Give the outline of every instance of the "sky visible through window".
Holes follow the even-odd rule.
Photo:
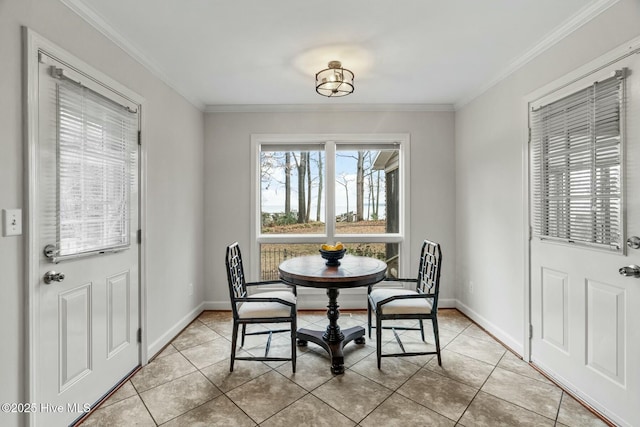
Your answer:
[[[309,221],[325,221],[326,187],[326,160],[324,151],[291,151],[288,155],[283,151],[262,151],[261,156],[261,207],[263,213],[285,213],[286,192],[286,165],[288,161],[290,172],[290,211],[299,212],[299,177],[303,170],[307,171],[303,186],[305,205],[304,209],[308,211]],[[357,189],[358,151],[340,151],[336,152],[335,167],[335,215],[339,216],[351,212],[355,213],[357,208]],[[363,172],[363,210],[362,214],[363,220],[385,219],[385,179],[384,170],[374,170],[373,165],[379,151],[360,151],[360,155]]]

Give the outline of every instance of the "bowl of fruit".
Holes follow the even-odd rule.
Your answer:
[[[339,266],[340,262],[339,260],[343,258],[346,252],[346,248],[344,246],[341,242],[337,242],[335,245],[323,244],[319,251],[322,257],[327,260],[325,264],[328,266]]]

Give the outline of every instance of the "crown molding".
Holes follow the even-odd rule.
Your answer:
[[[193,96],[187,95],[185,90],[178,85],[169,78],[159,65],[149,58],[134,45],[127,40],[113,27],[109,24],[98,14],[94,10],[87,6],[80,0],[61,0],[59,1],[75,13],[138,62],[154,75],[183,97],[195,107],[202,111],[206,108],[202,101]]]
[[[233,105],[207,105],[204,110],[205,113],[311,113],[334,112],[451,112],[455,111],[453,104],[235,104]]]
[[[620,0],[599,0],[592,3],[584,8],[550,33],[526,53],[517,58],[508,65],[503,71],[488,82],[467,96],[455,103],[455,109],[457,110],[468,104],[481,95],[521,68],[526,64],[549,49],[582,26],[598,16]]]
[[[499,74],[475,91],[464,97],[454,104],[341,104],[327,105],[323,104],[277,105],[266,104],[246,105],[206,105],[194,95],[188,94],[186,90],[169,78],[159,65],[149,58],[134,45],[125,39],[115,28],[110,25],[98,14],[79,0],[59,0],[66,6],[142,65],[154,75],[183,97],[198,109],[207,113],[236,112],[336,112],[358,111],[362,112],[385,111],[413,112],[424,111],[454,111],[460,109],[521,68],[533,59],[538,56],[618,2],[620,0],[597,0],[584,8],[553,31],[526,53],[517,58]]]

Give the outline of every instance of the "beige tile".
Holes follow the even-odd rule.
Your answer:
[[[290,337],[288,334],[278,334],[273,336],[269,350],[268,356],[270,357],[291,358],[292,352],[292,347]],[[267,341],[265,337],[264,343],[251,348],[245,346],[245,350],[250,356],[259,357],[264,357]],[[285,365],[292,369],[291,361],[270,361],[265,363],[270,367],[275,369],[276,368]],[[296,354],[299,350],[299,348],[296,344]],[[236,363],[242,363],[242,361],[236,361]]]
[[[314,389],[333,378],[333,375],[330,370],[330,364],[327,358],[318,353],[311,352],[297,358],[296,374],[294,374],[289,364],[282,365],[276,370],[300,386],[309,391]]]
[[[229,311],[206,311],[202,312],[198,318],[202,323],[206,324],[210,322],[223,321],[227,321],[232,319],[232,313],[229,309]]]
[[[421,368],[417,365],[410,362],[405,358],[384,358],[380,368],[378,370],[376,354],[372,354],[350,367],[350,371],[354,371],[384,386],[393,390],[398,388]]]
[[[108,406],[128,398],[132,396],[137,395],[137,392],[133,386],[130,381],[128,381],[121,385],[119,389],[108,398],[101,406],[102,409]]]
[[[387,344],[390,342],[395,342],[395,337],[392,329],[384,329],[383,327],[381,335],[381,341],[383,345]],[[371,338],[369,338],[368,333],[367,327],[365,326],[366,333],[365,338],[366,336],[366,345],[371,347],[375,349],[377,345],[376,336],[376,329],[372,327]],[[395,331],[401,336],[409,331],[397,330]]]
[[[362,360],[370,355],[375,353],[375,348],[367,346],[364,344],[356,344],[353,340],[343,348],[343,352],[345,360],[345,367],[351,367],[356,363]]]
[[[202,344],[220,337],[220,335],[215,332],[197,319],[192,323],[172,341],[172,345],[179,351]]]
[[[232,336],[233,330],[233,321],[230,317],[228,320],[207,320],[203,322],[209,328],[220,335],[230,340]]]
[[[313,323],[308,321],[308,320],[299,316],[298,315],[297,322],[297,328],[313,328],[315,327]]]
[[[204,427],[215,426],[226,427],[230,426],[239,427],[247,427],[254,426],[257,424],[241,410],[230,400],[226,396],[222,395],[164,424],[163,427],[181,427],[185,426],[194,427]]]
[[[467,427],[491,427],[528,426],[532,427],[543,426],[554,426],[554,421],[510,403],[492,396],[486,393],[480,392],[473,401],[460,420],[460,423]]]
[[[375,348],[362,344],[357,344],[353,341],[350,341],[343,349],[344,364],[345,368],[348,368],[371,354],[375,351]],[[307,346],[309,351],[326,359],[327,369],[330,369],[330,363],[331,365],[329,354],[321,347],[310,341]]]
[[[401,340],[405,352],[413,353],[424,352],[435,352],[436,350],[435,341],[427,336],[425,337],[425,341],[422,340],[419,332],[413,331],[409,331],[399,336]],[[403,353],[402,349],[395,339],[383,345],[382,350],[382,354],[394,354]],[[422,367],[434,357],[434,355],[416,355],[418,356],[403,357],[403,359]],[[381,364],[383,365],[392,358],[383,358]]]
[[[270,371],[228,392],[227,396],[256,422],[260,423],[278,412],[306,394],[305,390],[280,374],[274,371]]]
[[[241,324],[238,328],[237,348],[250,349],[256,347],[264,348],[268,340],[268,334],[249,335],[245,335],[245,341],[243,346],[241,335],[242,328]],[[269,328],[262,324],[252,324],[247,326],[246,332],[249,333],[268,332]],[[272,340],[279,338],[286,335],[284,333],[277,333],[272,335]],[[288,333],[286,334],[288,337]]]
[[[145,426],[155,427],[156,424],[138,395],[135,395],[126,399],[122,400],[107,407],[98,409],[88,418],[82,423],[82,426],[121,426],[121,425],[146,427]]]
[[[362,327],[366,329],[366,321],[364,322],[359,318],[355,318],[350,316],[347,314],[346,316],[341,313],[340,317],[338,322],[341,329],[346,329],[352,327]]]
[[[181,351],[182,355],[186,358],[199,369],[201,369],[214,363],[230,358],[231,354],[231,343],[225,339],[220,337],[218,338],[204,343]]]
[[[456,421],[461,416],[477,392],[477,389],[435,373],[426,369],[422,369],[410,379],[402,386],[398,389],[398,393],[451,419]]]
[[[158,358],[173,354],[177,352],[177,350],[172,344],[168,344],[164,349],[155,356],[155,358]]]
[[[185,413],[222,394],[210,381],[199,372],[194,372],[178,379],[172,381],[146,391],[140,394],[141,398],[156,422],[161,424]]]
[[[311,324],[315,324],[317,322],[328,322],[326,310],[324,311],[315,310],[311,311],[304,310],[299,310],[297,315],[299,320],[301,319]]]
[[[311,393],[354,421],[359,422],[391,394],[391,390],[377,383],[354,372],[349,370],[345,374],[336,376],[331,380],[314,390]]]
[[[308,394],[260,424],[261,427],[301,426],[328,427],[351,427],[355,425],[354,422],[312,395]]]
[[[341,318],[347,318],[355,320],[359,322],[364,325],[367,323],[367,311],[365,310],[342,310],[341,313]]]
[[[397,331],[403,345],[407,351],[435,351],[435,337],[430,322],[425,322],[424,327],[425,337],[425,341],[422,341],[421,332],[412,330],[406,331]],[[459,335],[459,333],[440,328],[439,332],[440,346],[442,350],[445,347]],[[397,341],[392,333],[390,341],[384,344],[390,346],[396,346],[395,352],[400,352],[401,350],[397,343]],[[424,363],[418,362],[421,366],[432,358],[429,357]],[[429,348],[428,350],[424,350],[425,346]]]
[[[466,329],[466,328],[473,323],[465,316],[460,313],[456,310],[439,310],[437,315],[439,328],[449,329],[448,330],[459,333]]]
[[[548,418],[555,419],[560,403],[562,392],[558,387],[535,380],[500,368],[496,368],[482,388],[482,391],[535,412]]]
[[[475,339],[472,337],[466,335],[460,334],[446,346],[447,350],[453,351],[476,359],[493,365],[495,366],[500,360],[504,354],[506,350],[504,347],[496,342]]]
[[[437,358],[432,358],[424,367],[449,378],[459,381],[475,388],[480,388],[484,383],[494,369],[494,366],[470,357],[444,349],[441,353],[442,359],[442,366],[438,366]]]
[[[549,384],[554,384],[548,380],[545,376],[541,374],[527,363],[509,351],[506,351],[504,355],[498,364],[500,368],[508,370]]]
[[[558,416],[557,421],[569,427],[594,427],[607,426],[607,424],[595,415],[576,400],[565,393],[563,393],[562,400]]]
[[[443,427],[454,426],[455,422],[408,399],[397,394],[393,394],[362,421],[359,423],[363,427],[395,427],[418,426],[428,426]]]
[[[225,393],[263,374],[271,370],[267,365],[259,361],[251,362],[237,361],[234,367],[234,371],[230,372],[229,360],[224,360],[201,369],[201,372],[216,386]]]
[[[139,393],[151,388],[165,383],[195,371],[196,369],[190,362],[179,353],[176,353],[165,357],[155,359],[135,374],[131,380],[131,382]]]
[[[480,327],[472,322],[469,326],[462,331],[462,334],[475,338],[495,342],[494,338],[492,337]]]

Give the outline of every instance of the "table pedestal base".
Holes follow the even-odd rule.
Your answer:
[[[358,326],[342,330],[341,332],[345,339],[331,342],[325,338],[326,331],[316,331],[302,328],[297,331],[298,345],[306,345],[307,341],[313,342],[326,350],[331,360],[331,372],[334,374],[344,374],[344,358],[343,349],[346,344],[354,340],[358,344],[364,344],[365,340],[365,328]]]
[[[347,343],[355,340],[356,344],[364,344],[364,328],[361,326],[354,326],[356,327],[346,329],[342,331],[345,339],[333,342],[327,340],[322,336],[326,333],[323,331],[313,331],[309,329],[298,329],[298,346],[306,345],[308,341],[317,344],[326,350],[331,360],[331,374],[344,374],[344,354],[342,350]]]
[[[346,329],[343,332],[338,325],[339,311],[339,306],[337,303],[339,292],[338,288],[327,288],[327,294],[329,301],[327,315],[329,323],[325,331],[316,331],[302,328],[297,331],[298,345],[302,346],[307,344],[310,341],[324,348],[328,353],[331,359],[331,372],[334,374],[340,374],[344,373],[344,360],[343,349],[346,344],[353,340],[359,344],[364,344],[365,340],[364,336],[365,332],[364,328],[359,326]]]

